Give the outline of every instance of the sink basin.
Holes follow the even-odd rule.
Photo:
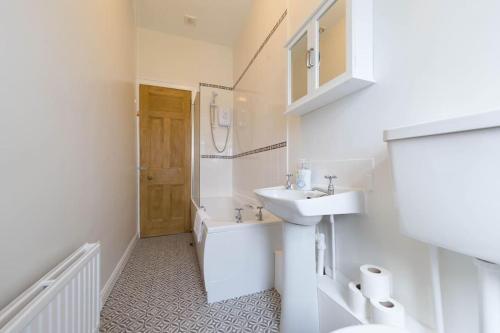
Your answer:
[[[322,192],[314,191],[288,190],[283,186],[255,190],[256,194],[266,209],[288,222],[301,225],[314,225],[320,222],[323,215],[335,215],[363,213],[363,196],[362,192],[356,191],[338,191],[333,195],[326,195]]]

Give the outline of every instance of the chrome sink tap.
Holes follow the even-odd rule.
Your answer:
[[[236,223],[243,223],[241,211],[244,209],[242,208],[237,208],[235,209],[237,212],[235,218],[236,219]]]
[[[294,174],[286,174],[287,180],[286,184],[286,188],[287,190],[291,190],[292,189],[292,185],[291,178],[293,175]]]
[[[263,221],[263,216],[262,209],[265,207],[261,206],[257,206],[259,207],[255,207],[259,210],[257,214],[256,215],[258,221]]]
[[[334,189],[333,180],[338,178],[334,175],[325,175],[325,177],[324,178],[329,180],[329,184],[328,187],[326,191],[324,189],[317,187],[315,187],[311,190],[315,191],[319,191],[326,194],[327,195],[334,195]]]

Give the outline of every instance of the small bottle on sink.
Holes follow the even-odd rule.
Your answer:
[[[309,191],[311,190],[311,174],[310,163],[305,159],[300,159],[299,162],[296,180],[296,185],[298,190]]]

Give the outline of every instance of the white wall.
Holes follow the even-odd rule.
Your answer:
[[[235,154],[249,151],[286,141],[286,120],[284,116],[286,96],[286,51],[283,46],[286,38],[286,22],[283,22],[274,33],[238,84],[234,92],[235,121],[234,138],[234,150]],[[233,191],[239,195],[253,196],[253,189],[282,184],[285,178],[286,170],[286,148],[280,148],[237,158],[233,160]],[[252,9],[246,24],[234,50],[235,58],[235,81],[240,76],[243,70],[264,41],[286,9],[285,1],[271,1],[257,0],[252,3]]]
[[[353,159],[374,159],[373,190],[367,194],[367,215],[360,217],[337,217],[338,257],[340,271],[352,279],[357,278],[357,267],[364,263],[380,264],[392,270],[395,277],[395,295],[406,307],[409,313],[424,323],[433,326],[428,253],[425,245],[400,235],[398,231],[398,218],[394,200],[391,174],[386,145],[382,140],[382,133],[384,129],[420,122],[496,109],[500,106],[500,95],[497,90],[500,85],[500,45],[498,41],[500,3],[486,0],[458,4],[452,0],[434,1],[402,1],[374,0],[375,77],[378,82],[371,87],[304,116],[299,130],[288,134],[299,144],[291,147],[293,156],[302,155],[313,160],[339,161]],[[474,268],[470,259],[447,251],[441,251],[446,328],[447,332],[460,333],[477,332],[477,307]],[[297,16],[307,17],[310,13],[301,11],[306,1],[290,0],[289,14],[298,22]],[[290,164],[295,165],[296,160],[289,160]],[[469,178],[456,181],[474,181]],[[336,172],[334,167],[328,172]]]
[[[287,0],[288,15],[287,24],[289,34],[289,38],[302,26],[305,21],[319,6],[323,0]]]
[[[233,48],[234,58],[234,67],[233,74],[235,83],[247,66],[253,56],[269,33],[273,28],[277,21],[286,9],[286,0],[275,0],[271,1],[265,0],[253,0],[245,23],[242,28],[240,35],[237,39]]]
[[[182,37],[142,28],[137,28],[137,78],[145,80],[152,80],[184,86],[197,88],[200,82],[206,82],[221,85],[232,86],[233,72],[233,55],[230,47]]]
[[[0,181],[1,185],[0,202],[0,309],[85,242],[101,241],[102,246],[102,280],[104,284],[136,231],[135,134],[134,96],[135,63],[134,56],[134,16],[132,2],[120,0],[98,1],[39,1],[20,0],[0,2],[0,57],[2,116],[0,124]]]

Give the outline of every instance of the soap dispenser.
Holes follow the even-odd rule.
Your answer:
[[[311,174],[310,163],[305,159],[300,159],[299,162],[296,180],[296,185],[298,190],[310,191],[311,189]]]

